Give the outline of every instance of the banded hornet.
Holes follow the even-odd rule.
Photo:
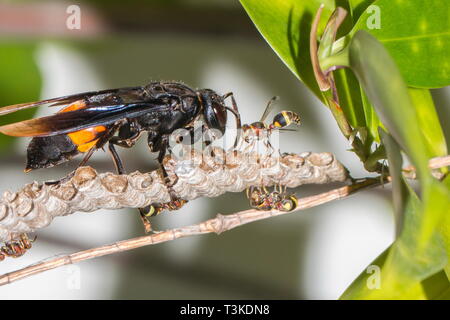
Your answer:
[[[265,211],[268,210],[276,210],[288,212],[294,210],[298,205],[298,200],[295,194],[291,194],[286,192],[286,187],[278,186],[278,190],[276,185],[271,193],[264,187],[251,187],[247,189],[247,197],[250,201],[250,204],[252,208]]]

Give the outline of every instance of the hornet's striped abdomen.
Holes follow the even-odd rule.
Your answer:
[[[289,111],[282,111],[275,116],[273,120],[273,125],[278,128],[283,128],[288,126],[292,123],[297,123],[295,124],[300,125],[300,118],[295,112]]]

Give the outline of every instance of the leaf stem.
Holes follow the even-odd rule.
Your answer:
[[[330,72],[335,70],[340,67],[349,67],[349,53],[348,46],[342,49],[342,50],[324,58],[319,61],[321,69],[324,70],[325,74],[327,74]]]

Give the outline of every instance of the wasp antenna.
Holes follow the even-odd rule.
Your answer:
[[[237,133],[234,145],[234,148],[236,148],[240,137],[241,121],[240,114],[238,113],[234,110],[228,107],[225,107],[225,109],[231,112],[235,116],[236,120]]]
[[[232,104],[232,108],[225,106],[226,109],[232,112],[236,119],[237,133],[234,144],[234,148],[236,148],[240,139],[241,127],[242,127],[240,114],[237,105],[236,101],[232,92],[230,92],[223,95],[223,99],[225,99],[229,97],[231,97]]]
[[[225,109],[233,113],[233,114],[239,122],[239,128],[240,126],[240,114],[236,112],[236,111],[229,107],[225,107]]]
[[[296,132],[299,130],[295,129],[280,128],[277,130],[283,132]]]
[[[231,92],[229,92],[225,94],[222,96],[222,99],[226,99],[234,94]]]

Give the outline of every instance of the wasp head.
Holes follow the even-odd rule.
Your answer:
[[[201,98],[201,102],[203,107],[203,113],[205,121],[208,127],[212,129],[218,129],[223,134],[225,131],[227,120],[227,109],[224,102],[224,98],[212,90],[208,89],[203,89],[198,92],[199,97]]]

